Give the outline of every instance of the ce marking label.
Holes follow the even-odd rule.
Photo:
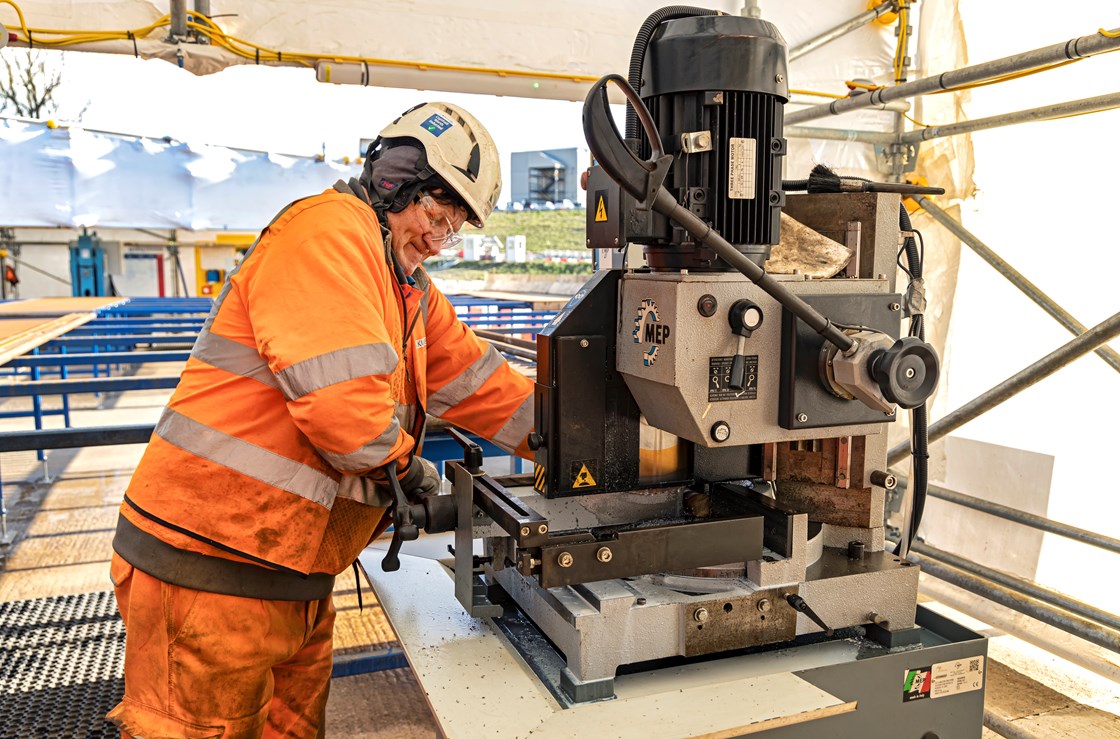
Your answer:
[[[758,355],[749,355],[745,358],[745,374],[744,387],[741,391],[730,388],[730,374],[734,357],[709,357],[708,386],[708,402],[720,401],[751,400],[757,399],[758,373]]]

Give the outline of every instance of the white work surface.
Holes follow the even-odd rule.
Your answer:
[[[856,702],[844,702],[790,673],[790,669],[803,669],[845,660],[845,644],[824,644],[796,655],[773,653],[731,658],[619,677],[615,681],[617,699],[562,708],[504,636],[489,622],[470,618],[456,600],[451,572],[439,561],[415,555],[440,556],[450,538],[424,537],[418,542],[406,542],[399,572],[384,573],[380,566],[387,540],[365,551],[359,558],[445,735],[452,738],[484,736],[511,737],[633,736],[652,737],[731,737],[857,710]]]

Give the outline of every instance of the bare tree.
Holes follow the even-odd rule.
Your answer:
[[[0,72],[0,112],[9,112],[19,117],[38,118],[48,117],[59,110],[54,94],[62,83],[62,68],[41,51],[9,48],[0,52],[0,58],[3,68]]]

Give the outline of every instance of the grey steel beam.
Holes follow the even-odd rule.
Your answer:
[[[867,24],[885,13],[897,10],[898,4],[893,0],[888,0],[840,24],[829,30],[790,49],[788,53],[788,60],[792,61],[808,53]]]
[[[914,143],[932,139],[970,133],[976,131],[1029,122],[1041,121],[1108,110],[1120,106],[1120,92],[1083,99],[951,124],[936,126],[930,126],[903,134],[901,140],[905,143]]]
[[[927,494],[931,497],[943,500],[1032,528],[1120,554],[1120,539],[1115,538],[1069,525],[1041,516],[972,496],[936,485],[928,485]],[[905,477],[897,477],[897,490],[906,488],[908,481]]]
[[[956,236],[1023,293],[1074,335],[1080,335],[1086,332],[1086,327],[1024,276],[1012,267],[989,247],[961,225],[958,221],[924,196],[918,195],[913,199],[929,213],[932,218]],[[1108,347],[1102,346],[1094,351],[1115,370],[1120,372],[1120,354]]]
[[[785,115],[785,125],[792,125],[828,116],[873,106],[895,100],[929,93],[956,89],[968,85],[1071,60],[1083,58],[1120,48],[1120,36],[1112,37],[1097,33],[1038,49],[893,86],[879,88],[866,93],[838,100]]]
[[[1117,313],[1056,350],[987,391],[931,425],[928,430],[928,440],[931,444],[1025,389],[1045,378],[1100,345],[1120,335],[1120,313]],[[894,464],[905,458],[909,452],[909,442],[902,442],[888,451],[888,464]]]
[[[920,564],[922,572],[942,580],[1078,637],[1115,652],[1120,652],[1120,632],[991,581],[968,572],[937,561],[928,556],[922,557],[912,554],[908,558]]]
[[[998,584],[1004,587],[1113,629],[1120,630],[1120,617],[1100,609],[1060,592],[1040,585],[1033,581],[973,562],[956,554],[945,551],[920,542],[914,542],[912,550],[922,555]]]

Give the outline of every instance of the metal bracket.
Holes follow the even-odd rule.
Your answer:
[[[916,171],[919,149],[919,143],[894,143],[887,145],[875,145],[876,163],[877,171],[885,175],[899,175]]]

